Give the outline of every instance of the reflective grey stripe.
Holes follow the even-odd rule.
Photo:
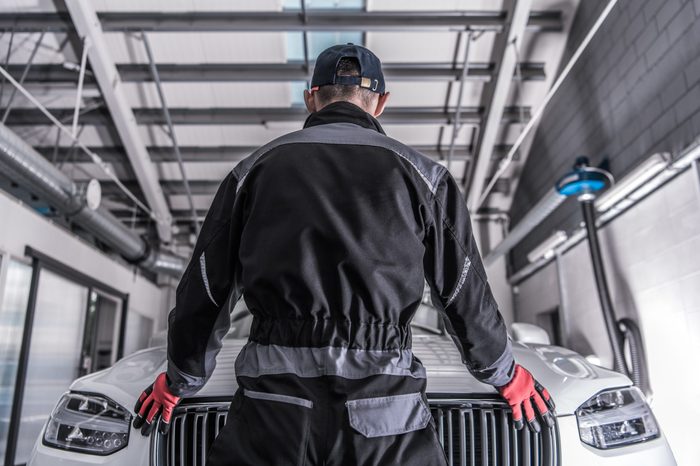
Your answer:
[[[392,435],[397,435],[423,429],[427,426],[431,418],[431,414],[422,397],[421,393],[412,393],[410,394],[352,400],[346,402],[350,425],[361,434],[368,438]]]
[[[260,158],[271,150],[284,144],[305,143],[359,145],[381,147],[389,150],[409,163],[427,185],[431,193],[435,193],[439,180],[444,174],[446,170],[443,166],[433,161],[411,148],[374,130],[365,128],[354,124],[341,122],[316,126],[287,134],[263,146],[250,156],[239,163],[236,168],[239,180],[236,191],[240,190],[247,175],[254,165]]]
[[[426,378],[425,368],[414,358],[411,350],[362,350],[339,347],[291,347],[276,345],[264,345],[249,341],[242,349],[235,363],[237,376],[257,377],[265,375],[289,373],[302,377],[338,376],[349,379],[360,379],[375,375],[386,375],[407,376],[415,378]]]
[[[205,288],[208,296],[215,306],[219,307],[211,292],[210,288],[207,274],[206,269],[206,264],[205,253],[203,252],[200,256],[200,269]]]
[[[470,258],[467,256],[464,261],[463,268],[459,279],[455,289],[444,307],[448,307],[456,298],[461,290],[465,282],[471,263]]]
[[[179,369],[172,361],[168,360],[167,368],[168,384],[171,391],[177,396],[181,397],[194,395],[203,387],[206,382],[206,377],[200,377],[191,375]]]
[[[498,387],[503,386],[509,383],[512,377],[512,372],[514,361],[512,353],[512,346],[510,338],[508,338],[505,349],[498,359],[488,367],[480,369],[472,369],[472,373],[484,383]]]
[[[243,393],[245,397],[256,399],[279,402],[296,405],[308,408],[313,408],[314,405],[312,401],[306,399],[285,395],[254,391],[244,389]]]

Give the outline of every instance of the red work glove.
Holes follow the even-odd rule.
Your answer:
[[[137,415],[133,423],[135,429],[141,428],[141,433],[146,436],[150,435],[154,427],[158,422],[160,417],[159,431],[163,434],[167,434],[170,427],[170,423],[173,411],[181,399],[170,392],[167,381],[166,373],[161,373],[157,377],[154,383],[143,391],[135,405],[134,410]]]
[[[546,389],[539,384],[526,369],[516,363],[513,379],[506,385],[501,387],[497,387],[501,394],[512,408],[513,416],[515,427],[519,430],[523,428],[523,411],[524,411],[528,426],[532,432],[540,432],[541,427],[535,416],[535,409],[548,428],[554,427],[554,418],[552,413],[555,408],[554,402]]]

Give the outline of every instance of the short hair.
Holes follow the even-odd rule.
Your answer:
[[[337,101],[346,101],[358,97],[366,107],[370,107],[378,94],[374,92],[356,85],[350,85],[333,84],[321,86],[318,90],[317,94],[321,102],[325,104]],[[337,76],[360,76],[361,71],[359,61],[353,57],[346,57],[339,60],[336,72]]]

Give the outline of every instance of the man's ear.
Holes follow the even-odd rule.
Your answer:
[[[311,113],[315,113],[317,110],[315,99],[313,94],[308,90],[304,90],[304,99],[307,110]]]
[[[383,112],[387,103],[390,94],[391,93],[387,92],[379,96],[377,104],[377,105],[373,114],[374,117],[379,117]]]

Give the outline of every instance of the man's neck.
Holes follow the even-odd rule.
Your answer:
[[[373,109],[367,109],[364,103],[359,99],[337,99],[326,103],[320,108],[317,110],[321,110],[327,106],[339,102],[344,102],[352,104],[358,107],[367,113],[373,116]]]

